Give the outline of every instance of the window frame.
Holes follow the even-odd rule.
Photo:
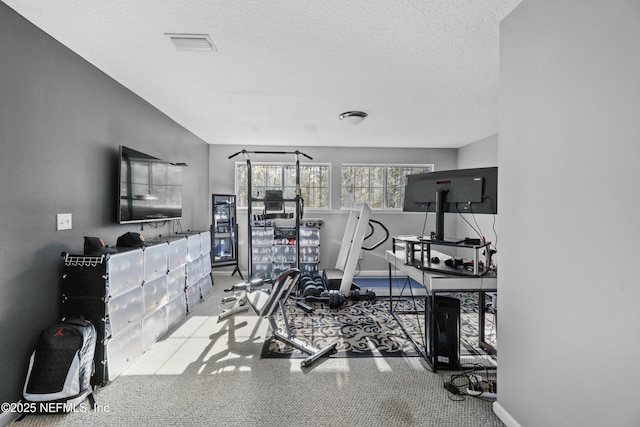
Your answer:
[[[332,178],[332,164],[327,162],[300,162],[301,176],[303,167],[313,167],[318,166],[323,167],[327,167],[326,179],[327,183],[326,188],[328,189],[327,202],[327,207],[312,207],[307,205],[306,198],[304,209],[307,210],[311,210],[326,211],[331,210]],[[237,204],[237,210],[247,210],[248,208],[246,200],[242,200],[240,194],[240,188],[246,188],[248,185],[240,185],[238,181],[238,167],[241,166],[247,167],[246,161],[236,161],[234,165],[234,181],[235,193],[238,197]],[[276,166],[280,167],[280,174],[282,179],[281,184],[281,188],[284,194],[285,188],[290,188],[290,185],[286,185],[285,174],[286,167],[295,167],[296,162],[259,162],[251,161],[252,171],[255,166]],[[301,181],[301,189],[305,187]],[[243,206],[240,205],[241,202],[246,204]],[[253,209],[256,209],[255,202]],[[317,187],[321,188],[325,187]]]
[[[383,206],[381,207],[371,207],[372,210],[379,211],[388,211],[397,212],[402,210],[402,206],[398,207],[387,207],[388,181],[388,168],[427,168],[429,169],[427,173],[434,172],[434,163],[420,163],[422,164],[404,163],[358,163],[350,162],[348,163],[340,163],[340,209],[345,210],[349,210],[353,207],[344,206],[344,198],[343,194],[344,186],[342,175],[343,176],[343,167],[365,167],[369,168],[376,167],[383,167],[383,178],[382,176],[383,188],[382,198]],[[355,200],[353,205],[356,205]]]

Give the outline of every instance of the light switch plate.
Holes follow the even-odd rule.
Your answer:
[[[57,230],[67,230],[72,229],[72,214],[70,213],[65,213],[63,214],[57,214]]]

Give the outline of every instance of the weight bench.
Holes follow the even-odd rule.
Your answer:
[[[298,283],[301,274],[298,269],[293,268],[284,272],[276,279],[270,292],[263,289],[254,289],[251,283],[247,283],[242,298],[246,299],[246,304],[259,316],[268,319],[272,332],[272,337],[285,343],[309,355],[301,363],[301,367],[308,367],[319,358],[336,351],[337,342],[332,343],[321,349],[314,347],[295,337],[291,330],[285,308],[285,304],[290,294]],[[222,314],[219,319],[220,320],[238,312],[248,309],[243,307],[242,309],[233,309]],[[275,320],[278,310],[283,319],[284,327],[280,328]]]
[[[249,307],[247,303],[247,294],[266,283],[266,280],[262,279],[253,279],[255,280],[243,282],[235,285],[228,289],[224,289],[225,292],[234,292],[234,295],[223,298],[221,302],[224,304],[234,301],[234,305],[225,311],[219,316],[218,321],[219,322],[230,316],[240,312],[248,311]]]

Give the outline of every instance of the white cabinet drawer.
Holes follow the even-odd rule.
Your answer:
[[[206,231],[201,233],[200,234],[201,255],[209,254],[211,251],[211,233],[210,231]]]
[[[208,274],[210,274],[212,270],[211,267],[211,260],[209,254],[205,254],[200,258],[201,272],[201,276],[203,277]]]
[[[145,247],[143,252],[144,260],[144,281],[150,281],[164,275],[167,273],[168,269],[169,245],[165,243],[151,246]]]
[[[187,264],[186,269],[186,286],[189,287],[193,286],[198,283],[201,278],[202,278],[201,259],[197,258]]]
[[[113,337],[117,337],[134,324],[139,324],[144,315],[143,292],[142,287],[138,287],[109,300],[107,304],[107,310],[111,327],[111,332]]]
[[[144,313],[147,314],[166,304],[168,300],[167,283],[167,276],[164,275],[153,280],[144,282],[142,287],[143,291],[144,305]]]
[[[173,270],[179,266],[186,264],[187,260],[187,242],[186,238],[180,238],[169,242],[169,264],[168,269]]]
[[[143,252],[141,248],[133,250],[112,255],[108,259],[107,273],[108,277],[109,294],[114,297],[142,284],[144,274],[143,259]]]
[[[186,296],[187,306],[187,311],[191,311],[201,302],[200,287],[197,283],[194,285],[186,288],[185,292]]]
[[[191,261],[201,256],[201,243],[200,234],[187,235],[187,261]]]
[[[166,307],[161,307],[146,316],[145,317],[142,322],[142,332],[143,336],[142,341],[144,351],[148,350],[157,340],[165,334],[167,330]]]
[[[202,300],[206,300],[213,292],[213,283],[210,275],[206,275],[201,279],[200,284],[200,291],[202,299]]]
[[[172,271],[167,274],[167,289],[168,299],[171,300],[177,296],[184,293],[185,285],[186,273],[185,266],[181,266]]]
[[[118,337],[110,339],[107,343],[106,348],[107,357],[108,379],[113,380],[136,361],[143,354],[142,337],[142,325],[139,323],[130,328]]]
[[[183,291],[182,293],[167,303],[166,308],[167,323],[167,327],[170,328],[177,324],[179,321],[185,317],[187,313],[186,308],[186,303],[185,294]]]

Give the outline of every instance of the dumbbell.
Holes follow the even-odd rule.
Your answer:
[[[344,294],[338,290],[326,290],[321,293],[321,297],[328,298],[328,303],[330,308],[338,308],[342,306],[345,302],[346,298]]]
[[[299,284],[299,289],[301,293],[304,298],[309,297],[318,297],[324,291],[324,287],[321,277],[314,278],[308,275],[301,278]]]
[[[350,298],[354,301],[359,301],[363,300],[374,301],[376,297],[375,291],[374,290],[369,288],[363,294],[363,291],[359,289],[352,289],[350,292]]]
[[[321,302],[328,303],[330,308],[338,308],[342,306],[345,302],[346,298],[344,294],[338,290],[326,290],[321,292],[319,296],[310,296],[304,299],[310,302]]]

